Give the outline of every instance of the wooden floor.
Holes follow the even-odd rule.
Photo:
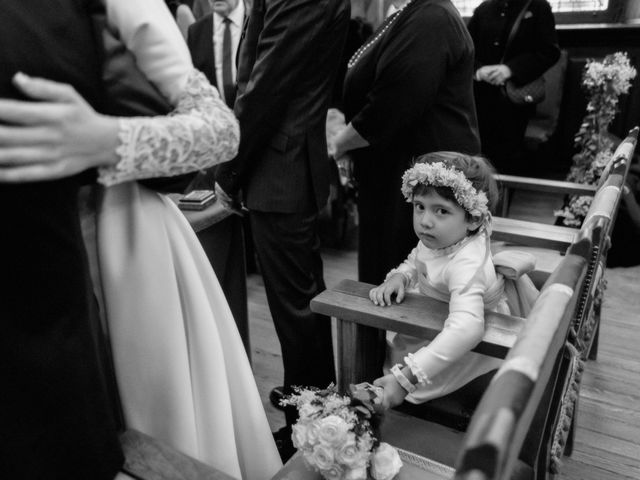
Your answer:
[[[598,360],[587,362],[580,392],[576,441],[572,456],[564,458],[560,474],[557,478],[563,480],[640,480],[640,266],[636,267],[609,269],[606,275],[608,285],[603,306],[599,353]],[[279,346],[272,324],[260,275],[252,275],[248,278],[250,322],[253,366],[259,388],[273,431],[284,425],[283,415],[269,404],[268,395],[271,388],[282,383],[282,369]],[[325,249],[323,253],[326,285],[330,287],[345,278],[356,279],[356,252],[352,250]],[[532,205],[529,198],[521,197],[514,205],[513,212],[521,219],[541,220],[540,212],[550,212],[554,205]]]

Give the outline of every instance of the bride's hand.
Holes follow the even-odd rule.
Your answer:
[[[118,118],[98,114],[78,93],[73,87],[67,84],[31,77],[18,72],[13,79],[14,85],[27,96],[37,101],[23,101],[0,98],[0,182],[28,182],[50,180],[71,176],[93,167],[115,164],[119,160],[115,152],[118,142]]]

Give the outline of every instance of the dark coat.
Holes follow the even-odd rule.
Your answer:
[[[526,84],[540,76],[558,60],[560,53],[557,43],[554,18],[549,3],[545,0],[533,0],[528,8],[517,32],[505,53],[505,48],[509,34],[518,15],[524,6],[526,0],[489,0],[478,6],[469,22],[468,27],[476,47],[476,69],[482,66],[504,63],[511,69],[513,82],[517,85]],[[528,121],[534,110],[533,106],[520,106],[512,104],[503,95],[500,88],[481,81],[475,83],[475,97],[482,143],[483,153],[491,159],[500,173],[518,174],[526,169],[523,153],[523,142]]]
[[[213,14],[209,13],[188,27],[187,43],[192,59],[195,68],[203,72],[212,85],[218,88],[215,69],[215,55],[212,42],[213,36]]]
[[[240,122],[241,139],[237,158],[219,167],[216,177],[224,190],[230,193],[243,189],[246,203],[249,209],[262,211],[290,213],[322,208],[327,200],[329,188],[329,168],[325,132],[326,113],[331,100],[332,89],[346,35],[350,9],[348,0],[255,0],[239,48],[237,81],[238,91],[234,110]]]
[[[468,23],[468,29],[474,41],[476,52],[476,69],[484,65],[500,64],[504,55],[504,62],[511,70],[515,84],[528,83],[540,76],[556,62],[560,56],[553,14],[547,0],[533,0],[506,52],[505,47],[509,33],[519,13],[524,6],[525,0],[489,0],[479,5]]]
[[[369,147],[353,151],[359,190],[359,279],[369,283],[381,283],[388,271],[399,264],[408,254],[417,241],[412,228],[411,208],[400,192],[402,172],[409,168],[414,157],[426,153],[443,150],[477,154],[480,150],[473,96],[473,44],[461,17],[449,0],[423,0],[413,2],[401,13],[382,37],[369,48],[347,73],[344,88],[345,116],[369,143]]]
[[[0,469],[2,478],[21,479],[83,479],[110,480],[114,478],[123,460],[97,362],[97,357],[91,325],[97,319],[78,213],[78,192],[82,179],[80,175],[59,180],[20,184],[0,184],[0,215],[3,233],[0,242],[0,261],[2,280],[0,307]],[[17,71],[70,84],[97,110],[103,105],[98,47],[94,39],[89,10],[99,3],[86,0],[13,0],[3,3],[0,26],[0,98],[22,98],[11,84],[11,78]]]

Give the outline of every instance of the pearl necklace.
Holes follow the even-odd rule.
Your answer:
[[[361,46],[352,56],[348,62],[347,67],[348,69],[352,68],[369,48],[377,42],[385,33],[400,15],[403,10],[411,4],[415,0],[409,0],[386,20],[386,22],[374,37],[369,41]]]

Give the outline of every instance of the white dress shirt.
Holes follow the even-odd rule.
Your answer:
[[[224,17],[214,12],[213,15],[213,41],[215,64],[215,72],[218,89],[222,97],[224,97],[223,78],[222,67],[223,53],[222,49],[225,24],[223,23]],[[236,67],[235,60],[243,25],[245,8],[242,0],[240,0],[234,10],[228,16],[231,22],[229,26],[231,35],[232,49],[232,78],[235,83],[236,75]]]

